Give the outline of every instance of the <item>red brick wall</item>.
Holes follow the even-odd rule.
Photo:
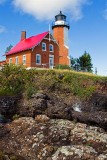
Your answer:
[[[59,45],[59,64],[62,64],[69,65],[68,53],[68,49],[64,46],[64,27],[62,26],[58,26],[60,27],[55,27],[53,30],[53,35],[54,37],[57,41]]]
[[[41,43],[36,46],[33,51],[31,50],[21,52],[6,56],[6,62],[9,63],[9,59],[12,58],[12,64],[15,64],[16,60],[17,55],[18,56],[19,64],[21,65],[23,61],[22,62],[23,55],[26,55],[26,65],[24,66],[29,67],[34,67],[43,68],[43,66],[42,64],[45,64],[44,67],[48,68],[49,66],[49,55],[54,55],[54,65],[60,64],[59,63],[59,49],[58,44],[55,43],[57,42],[50,40],[49,42],[49,35],[45,36],[47,37],[44,37],[48,39],[43,39]],[[40,54],[41,55],[41,65],[37,65],[36,62],[36,54]],[[52,44],[54,47],[54,52],[50,52],[49,49],[49,44]],[[42,42],[46,43],[46,51],[42,51]]]
[[[12,58],[12,64],[15,64],[16,62],[16,57],[18,57],[18,61],[21,66],[23,63],[23,55],[26,55],[26,63],[25,67],[30,67],[31,65],[31,52],[33,51],[29,50],[28,51],[24,51],[10,55],[6,56],[6,62],[9,63],[9,59]]]
[[[48,68],[49,66],[49,55],[54,55],[54,65],[60,64],[59,63],[59,57],[58,59],[59,55],[59,48],[57,44],[56,43],[56,42],[50,40],[49,42],[49,36],[45,37],[48,38],[43,40],[42,41],[39,45],[35,47],[32,53],[31,64],[32,62],[32,67],[43,67],[43,65],[36,65],[36,54],[40,54],[41,56],[41,64],[45,64],[44,67]],[[50,52],[49,49],[49,44],[52,44],[54,47],[54,52]],[[46,43],[46,51],[42,51],[42,44],[43,42]]]

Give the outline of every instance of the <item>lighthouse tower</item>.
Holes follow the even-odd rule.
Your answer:
[[[58,59],[59,63],[59,64],[68,65],[70,64],[69,56],[69,52],[68,39],[68,32],[70,27],[67,21],[66,22],[66,17],[60,10],[60,13],[59,14],[55,16],[55,21],[53,23],[52,27],[53,31],[53,35],[57,42],[58,42],[59,48],[59,57],[58,55],[59,61]]]

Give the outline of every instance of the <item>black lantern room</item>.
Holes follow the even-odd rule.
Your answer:
[[[63,13],[62,15],[62,11],[61,10],[59,14],[55,16],[55,20],[52,25],[52,29],[59,26],[63,26],[68,28],[69,30],[70,27],[67,21],[66,22],[66,17]]]

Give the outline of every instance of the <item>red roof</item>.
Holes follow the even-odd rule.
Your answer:
[[[29,37],[31,38],[27,38],[21,41],[17,44],[16,43],[16,47],[15,45],[8,53],[5,54],[8,55],[12,54],[26,50],[31,49],[39,44],[42,40],[49,32],[45,32],[40,34],[39,34],[35,36]]]

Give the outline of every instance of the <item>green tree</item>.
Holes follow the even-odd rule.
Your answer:
[[[90,72],[92,72],[93,64],[92,65],[92,60],[90,54],[85,51],[83,55],[80,57],[79,57],[78,61],[80,68],[80,70]]]
[[[13,46],[10,44],[6,49],[5,53],[8,53],[11,49]]]
[[[77,71],[81,70],[79,69],[80,67],[79,63],[79,59],[77,58],[75,58],[71,57],[71,68]]]

